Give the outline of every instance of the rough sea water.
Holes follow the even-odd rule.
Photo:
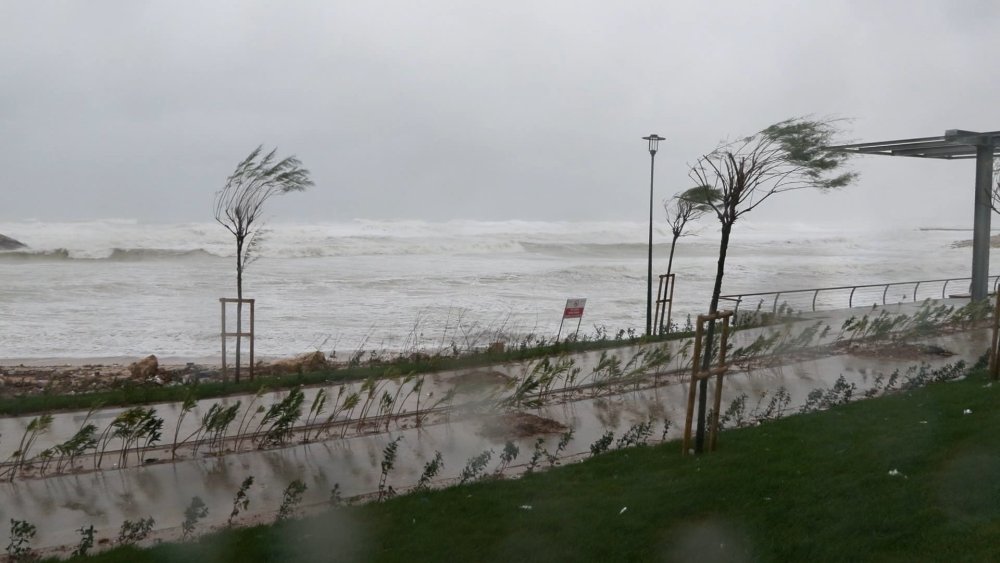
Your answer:
[[[256,299],[256,350],[259,357],[278,357],[319,350],[344,357],[359,349],[396,351],[481,347],[498,338],[516,339],[531,334],[550,339],[556,336],[566,298],[587,298],[580,336],[645,328],[647,222],[356,221],[325,224],[270,224],[257,260],[247,268],[244,297]],[[30,245],[27,250],[0,253],[0,361],[39,359],[124,360],[153,353],[172,360],[219,361],[220,297],[235,297],[235,242],[218,223],[146,224],[124,219],[74,223],[0,222],[0,232]],[[971,237],[971,231],[882,227],[846,228],[808,224],[764,224],[748,222],[736,223],[730,246],[723,290],[726,294],[969,276],[971,249],[952,246]],[[686,316],[707,312],[720,244],[717,223],[706,220],[678,242],[673,269],[677,276],[673,319],[683,326]],[[671,233],[660,225],[654,232],[654,277],[666,271]],[[890,289],[897,299],[912,298],[912,288]],[[948,293],[968,289],[957,282]],[[563,333],[576,330],[575,321],[570,321]]]

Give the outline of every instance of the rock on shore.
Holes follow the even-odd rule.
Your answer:
[[[15,239],[6,236],[0,233],[0,250],[13,250],[27,247],[26,245]]]

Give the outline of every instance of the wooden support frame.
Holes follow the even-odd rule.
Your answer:
[[[709,452],[716,449],[719,426],[723,378],[729,368],[726,358],[730,328],[730,322],[734,311],[726,310],[711,314],[698,316],[694,344],[694,352],[692,366],[692,375],[689,387],[682,450],[683,455],[688,455],[691,449],[692,427],[697,395],[697,386],[699,381],[715,377],[714,402],[712,417],[709,423]],[[718,363],[706,371],[702,371],[701,364],[702,343],[705,322],[722,321],[720,340]]]
[[[672,313],[672,305],[675,281],[675,274],[672,273],[659,276],[659,284],[656,304],[656,308],[654,325],[656,328],[656,334],[661,335],[669,333]]]
[[[249,369],[248,376],[250,380],[254,379],[255,354],[254,350],[255,304],[255,299],[220,298],[221,316],[221,330],[220,335],[221,341],[222,372],[224,380],[228,382],[227,351],[227,340],[232,337],[239,338],[247,338],[249,342]],[[239,309],[245,304],[249,305],[249,332],[241,331],[242,327],[237,326],[235,332],[227,331],[227,323],[226,306],[230,303],[235,303]],[[242,318],[238,314],[236,318]]]

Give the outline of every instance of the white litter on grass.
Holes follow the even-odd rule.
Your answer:
[[[532,510],[532,505],[521,505],[519,508],[523,510]]]
[[[964,415],[968,415],[972,414],[972,410],[970,409],[965,409],[963,412]]]
[[[888,473],[889,476],[899,476],[903,474],[896,469],[891,469]]]
[[[928,421],[924,420],[918,422],[921,424],[928,424]]]
[[[627,509],[627,507],[623,507],[620,511],[619,514],[623,514]]]

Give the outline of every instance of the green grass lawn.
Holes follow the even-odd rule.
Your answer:
[[[918,390],[723,433],[718,452],[698,457],[681,457],[678,443],[617,451],[519,479],[488,482],[399,497],[384,503],[338,509],[299,521],[212,534],[188,544],[163,544],[147,550],[124,548],[99,554],[94,561],[456,561],[528,562],[547,561],[1000,561],[1000,384],[990,385],[979,371],[965,381],[933,384]]]

